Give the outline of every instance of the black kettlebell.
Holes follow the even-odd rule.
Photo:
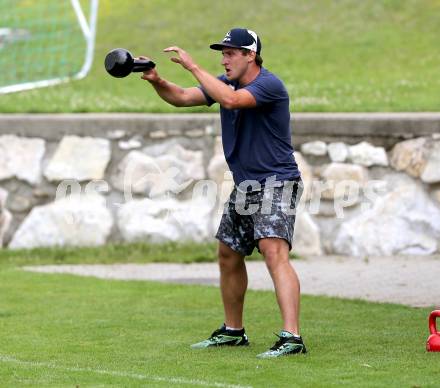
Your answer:
[[[155,68],[155,63],[149,60],[134,59],[131,53],[123,48],[118,48],[111,51],[106,55],[105,62],[105,68],[108,73],[114,77],[120,78],[128,76],[132,72],[141,72]]]

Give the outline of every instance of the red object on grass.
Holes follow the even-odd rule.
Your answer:
[[[428,338],[426,346],[427,351],[434,352],[440,352],[440,334],[437,330],[436,323],[436,318],[440,317],[440,310],[436,310],[432,311],[429,317],[429,327],[431,335]]]

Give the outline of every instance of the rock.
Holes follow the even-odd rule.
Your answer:
[[[379,196],[369,209],[365,209],[362,213],[343,223],[334,242],[334,251],[338,254],[361,256],[384,256],[404,254],[424,255],[434,253],[439,249],[440,235],[440,210],[424,191],[423,186],[404,174],[393,174],[384,178],[388,183],[389,190],[384,196]]]
[[[126,136],[126,134],[125,130],[119,129],[115,129],[117,130],[112,130],[107,132],[107,137],[112,140],[117,140],[121,139]]]
[[[178,144],[175,144],[171,147],[159,145],[148,147],[142,152],[138,151],[131,151],[120,163],[116,174],[113,178],[114,186],[125,193],[134,193],[152,196],[160,196],[169,191],[176,194],[182,191],[192,183],[197,180],[204,179],[205,175],[203,165],[203,155],[201,151],[193,151],[187,150]]]
[[[31,209],[32,205],[32,201],[28,198],[24,196],[16,194],[17,195],[12,195],[9,197],[8,204],[8,209],[9,209],[14,212],[23,213],[21,212],[26,212]]]
[[[119,164],[117,173],[113,179],[114,186],[130,198],[132,193],[146,195],[152,197],[162,196],[165,192],[179,193],[186,189],[193,181],[192,179],[187,176],[185,169],[185,163],[171,155],[165,155],[159,158],[154,158],[137,151],[131,151]]]
[[[45,141],[38,138],[30,138],[18,137],[14,135],[4,135],[0,137],[0,180],[15,177],[25,181],[33,185],[38,184],[41,180],[41,164],[45,151]]]
[[[327,146],[325,142],[321,141],[313,141],[315,142],[310,142],[302,144],[301,147],[301,152],[306,155],[323,156],[325,156],[327,152]]]
[[[440,182],[440,142],[435,140],[421,137],[422,138],[413,139],[401,142],[395,145],[392,151],[391,158],[391,164],[393,168],[399,171],[404,171],[414,177],[420,177],[423,182],[430,184]]]
[[[51,188],[45,187],[37,187],[33,189],[32,194],[35,198],[40,199],[46,200],[49,198],[54,194]]]
[[[109,236],[113,223],[112,215],[106,206],[105,198],[99,195],[72,195],[43,206],[34,207],[15,233],[9,246],[11,248],[28,248],[50,246],[95,246],[104,244]]]
[[[215,127],[212,125],[206,125],[205,128],[205,135],[210,136],[214,136],[218,134],[219,130]]]
[[[0,214],[0,247],[3,247],[6,233],[8,232],[12,222],[13,217],[9,211],[5,209]]]
[[[192,137],[193,138],[197,137],[201,137],[205,135],[205,130],[203,129],[193,129],[185,131],[185,135],[188,137]]]
[[[191,146],[196,141],[193,139],[189,139],[181,137],[176,137],[163,141],[151,144],[143,148],[142,151],[143,153],[152,157],[158,157],[171,152],[169,151],[174,149],[177,145],[178,146],[177,150],[181,151],[181,149],[185,150]]]
[[[163,139],[167,137],[168,135],[165,131],[161,130],[157,130],[157,131],[150,132],[150,138],[155,139]]]
[[[404,171],[414,177],[420,177],[426,165],[428,151],[426,146],[427,142],[427,138],[419,137],[421,138],[412,139],[397,143],[393,148],[391,152],[390,163],[392,167],[398,171]]]
[[[310,206],[306,209],[314,216],[327,217],[335,218],[336,212],[336,207],[334,201],[330,201],[326,200],[328,201],[318,201],[320,202],[315,205],[317,206]]]
[[[296,151],[294,152],[294,156],[301,174],[301,178],[303,182],[304,186],[304,190],[301,197],[301,201],[305,201],[310,199],[312,190],[313,180],[313,174],[312,169],[304,158],[301,153]]]
[[[122,205],[118,212],[117,219],[118,227],[124,240],[130,242],[145,240],[156,243],[168,241],[176,241],[180,239],[179,228],[168,221],[169,213],[176,205],[175,200],[167,201],[155,201],[148,199],[134,200]]]
[[[61,181],[67,179],[71,179],[81,181],[103,179],[107,165],[111,157],[111,145],[108,139],[88,137],[68,136],[64,136],[57,149],[44,172],[45,177],[50,181]]]
[[[152,157],[148,156],[139,151],[130,151],[123,159],[118,166],[117,172],[113,179],[113,184],[118,190],[123,191],[125,195],[133,193],[137,194],[142,193],[147,194],[151,191],[155,184],[163,178],[163,172],[159,166]],[[174,187],[170,187],[172,190]]]
[[[180,202],[181,208],[176,212],[171,214],[171,220],[179,225],[183,241],[192,241],[201,242],[211,240],[213,239],[214,235],[212,228],[211,229],[212,221],[211,215],[216,203],[216,197],[214,196],[211,200],[207,198],[194,198],[190,200]]]
[[[217,205],[213,213],[212,228],[215,232],[218,229],[223,211],[224,205],[228,199],[231,192],[232,192],[234,185],[232,172],[230,171],[225,158],[222,144],[221,137],[217,136],[215,140],[214,149],[214,154],[209,163],[207,170],[209,179],[215,182],[217,189]]]
[[[167,134],[171,137],[175,137],[182,136],[184,135],[183,130],[184,129],[176,128],[170,128],[167,130]]]
[[[4,189],[0,187],[0,213],[5,208],[7,199],[8,197],[8,192]]]
[[[222,137],[221,136],[217,136],[215,137],[214,146],[214,156],[218,154],[220,154],[224,156],[224,153],[222,141]]]
[[[208,178],[216,182],[219,188],[225,179],[225,174],[232,174],[230,171],[224,156],[221,154],[216,154],[210,161],[207,170],[208,174]]]
[[[211,159],[208,165],[207,171],[209,179],[215,181],[219,188],[220,188],[224,181],[232,179],[232,174],[230,171],[225,158],[222,144],[221,137],[217,136],[215,140],[214,149],[214,155]]]
[[[294,236],[293,240],[292,249],[295,253],[301,256],[322,255],[322,251],[321,244],[319,228],[308,213],[304,211],[298,213],[296,218]]]
[[[209,226],[210,224],[210,213],[212,209],[212,204],[202,200],[178,201],[172,198],[152,199],[147,198],[140,200],[133,200],[121,206],[118,213],[118,226],[124,240],[130,242],[142,240],[158,243],[169,241],[194,241],[201,242],[212,238],[212,231]]]
[[[126,141],[124,141],[122,140],[118,142],[118,145],[121,150],[127,150],[141,148],[142,146],[142,141],[138,138],[134,137]]]
[[[10,180],[2,185],[4,189],[8,191],[9,193],[13,193],[18,192],[21,186],[21,182],[17,181],[19,180],[13,179],[15,180]]]
[[[8,195],[7,191],[1,188],[0,189],[0,247],[4,246],[3,245],[4,237],[10,226],[12,220],[12,216],[9,211],[5,208]]]
[[[324,181],[324,185],[329,187],[322,192],[323,199],[339,199],[344,197],[349,189],[357,189],[359,194],[368,182],[368,172],[363,166],[344,163],[332,163],[324,167],[321,176]],[[358,200],[352,204],[359,202],[361,196],[358,195]]]
[[[348,159],[349,150],[348,146],[344,143],[340,142],[336,142],[328,144],[327,149],[330,158],[332,162],[344,162]]]
[[[388,160],[387,155],[383,147],[375,147],[367,142],[362,142],[349,148],[349,160],[353,163],[368,167],[375,165],[380,166],[388,166]]]
[[[186,175],[188,179],[199,180],[205,178],[205,174],[203,162],[203,151],[196,151],[188,150],[184,148],[180,144],[176,144],[167,150],[166,155],[159,157],[159,162],[161,165],[161,159],[163,157],[165,161],[167,156],[174,156],[178,160],[183,162],[184,166],[180,172],[182,175]],[[184,181],[187,179],[182,176],[182,180]]]
[[[423,173],[421,175],[421,180],[426,183],[430,184],[440,182],[440,140],[432,144]]]

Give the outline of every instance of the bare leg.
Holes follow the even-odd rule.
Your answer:
[[[225,316],[225,325],[236,328],[243,328],[243,323],[242,318],[245,293],[247,288],[248,281],[246,268],[243,256],[233,250],[223,243],[219,242],[218,256],[220,271],[220,284]]]
[[[296,334],[300,335],[299,330],[300,289],[300,285],[298,277],[294,269],[289,261],[289,246],[285,240],[278,238],[264,238],[259,241],[259,246],[260,250],[263,255],[274,284],[277,299],[284,325],[283,329]]]

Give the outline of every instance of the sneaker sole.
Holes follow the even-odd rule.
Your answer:
[[[260,354],[259,353],[256,357],[260,359],[272,359],[287,356],[298,355],[303,354],[307,354],[307,350],[304,346],[300,351],[294,351],[277,355],[269,356],[271,355],[264,355],[264,353]]]
[[[193,345],[190,345],[190,348],[195,349],[202,349],[211,348],[228,346],[233,347],[245,346],[249,346],[250,343],[249,342],[236,344],[232,343],[224,342],[226,343],[218,343],[210,345],[203,347],[193,347]]]

